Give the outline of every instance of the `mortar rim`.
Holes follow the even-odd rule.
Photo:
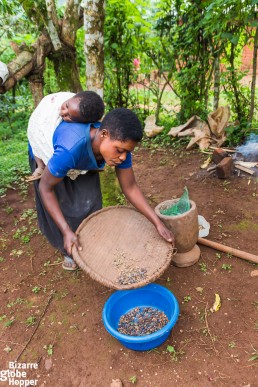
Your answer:
[[[182,214],[176,215],[164,215],[160,213],[160,208],[166,203],[175,203],[179,201],[180,199],[181,198],[177,198],[173,199],[170,199],[163,201],[156,206],[154,210],[155,210],[155,212],[160,218],[165,219],[179,219],[190,213],[192,210],[192,212],[196,210],[197,208],[196,204],[193,200],[189,200],[191,204],[191,205],[190,209],[186,212]]]

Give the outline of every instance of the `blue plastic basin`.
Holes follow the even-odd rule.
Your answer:
[[[155,284],[150,284],[144,287],[131,290],[119,290],[112,294],[106,302],[103,309],[102,316],[105,328],[111,335],[117,339],[126,347],[134,350],[141,351],[149,350],[162,344],[168,337],[178,318],[179,312],[179,307],[178,302],[174,295],[165,287]],[[152,334],[141,336],[133,336],[122,334],[117,330],[120,317],[136,307],[152,307],[164,312],[168,318],[169,322],[161,329]]]

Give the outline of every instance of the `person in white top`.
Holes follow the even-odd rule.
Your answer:
[[[62,120],[69,122],[94,123],[100,120],[104,113],[104,102],[98,94],[92,91],[84,91],[76,94],[69,92],[59,92],[54,94],[50,94],[44,97],[31,115],[29,120],[27,132],[29,143],[34,157],[37,164],[37,167],[33,174],[27,178],[28,182],[40,179],[45,167],[52,156],[54,152],[52,140],[55,129],[59,125]]]
[[[6,64],[0,61],[0,86],[5,83],[5,82],[9,76],[9,71]]]

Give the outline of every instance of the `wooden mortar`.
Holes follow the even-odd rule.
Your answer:
[[[161,214],[160,211],[168,208],[172,205],[176,203],[179,199],[174,199],[170,200],[166,200],[155,207],[155,212],[164,223],[173,233],[175,237],[175,242],[177,250],[177,254],[173,257],[172,262],[175,266],[181,267],[185,267],[190,266],[194,264],[199,260],[200,256],[200,249],[196,244],[198,239],[199,229],[198,218],[198,214],[196,204],[191,199],[190,202],[191,206],[190,210],[182,214],[174,216],[169,216]]]

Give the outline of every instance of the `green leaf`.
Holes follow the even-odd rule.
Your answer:
[[[175,353],[176,352],[174,347],[170,345],[168,345],[166,349],[167,351],[167,352],[171,353]]]
[[[231,44],[237,45],[239,40],[239,36],[234,36],[229,40],[233,43]]]
[[[233,34],[228,32],[225,32],[221,34],[221,37],[226,39],[231,40],[233,38]]]
[[[258,353],[256,353],[248,360],[250,361],[254,361],[258,359]]]
[[[130,377],[129,380],[132,384],[135,384],[137,382],[137,378],[135,374],[134,376]]]

